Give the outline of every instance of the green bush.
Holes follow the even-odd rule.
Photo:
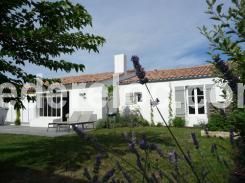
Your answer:
[[[207,128],[208,126],[208,130],[213,131],[229,131],[232,127],[232,125],[229,119],[226,119],[225,116],[218,113],[213,113],[215,114],[211,114],[209,118]]]
[[[235,130],[240,132],[240,134],[243,138],[245,135],[245,109],[237,109],[233,111],[232,111],[229,116],[228,119],[232,128],[233,126]]]
[[[159,122],[156,124],[156,127],[163,127],[164,126],[163,123]]]
[[[136,114],[132,114],[124,115],[117,114],[115,117],[107,118],[98,120],[96,124],[96,128],[105,128],[122,127],[136,127],[149,126],[149,122],[142,117]]]
[[[173,126],[176,127],[184,127],[185,125],[185,120],[183,118],[179,117],[175,117],[172,121]]]

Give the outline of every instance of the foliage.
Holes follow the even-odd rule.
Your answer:
[[[184,127],[186,122],[185,121],[183,118],[179,117],[175,117],[172,121],[173,126],[176,127]]]
[[[71,135],[49,138],[51,137],[20,135],[12,135],[0,134],[0,154],[1,152],[0,160],[1,164],[0,169],[1,172],[0,177],[1,182],[10,182],[15,183],[25,179],[25,182],[35,182],[39,183],[44,182],[48,183],[69,182],[86,182],[85,178],[82,174],[84,168],[88,168],[89,172],[93,170],[94,164],[96,157],[99,152],[94,149],[88,141],[82,140],[76,135]],[[109,156],[102,159],[100,171],[100,179],[114,166],[117,170],[116,175],[120,176],[122,174],[115,164],[118,160],[124,171],[125,171],[133,178],[134,182],[141,181],[139,172],[134,169],[131,165],[136,165],[135,155],[128,149],[128,144],[122,136],[122,134],[131,134],[132,128],[117,128],[113,129],[102,129],[86,132],[90,136],[97,139],[98,143],[107,148]],[[194,163],[201,169],[204,162],[190,140],[190,136],[191,132],[195,132],[200,143],[200,149],[203,154],[215,171],[210,171],[209,177],[217,176],[217,182],[228,182],[229,170],[220,165],[215,154],[209,152],[212,144],[217,144],[218,152],[221,159],[226,159],[229,164],[232,163],[231,151],[232,147],[230,146],[229,141],[225,139],[200,137],[200,130],[187,128],[171,128],[184,147],[186,152],[188,150]],[[158,144],[163,151],[164,156],[169,157],[168,153],[174,151],[174,143],[169,134],[166,128],[139,127],[134,129],[136,140],[139,143],[144,133],[148,142]],[[165,172],[169,174],[175,172],[168,158],[160,158],[158,153],[154,151],[150,155],[151,161]],[[181,172],[190,172],[189,168],[186,165],[182,167],[183,158],[180,158]],[[129,165],[124,160],[130,163]],[[227,151],[222,150],[225,148]]]
[[[169,86],[170,89],[169,94],[168,100],[169,99],[168,109],[169,113],[169,122],[168,120],[169,125],[172,125],[173,115],[172,102],[172,98],[173,92],[171,84]]]
[[[234,96],[234,102],[233,106],[235,106],[237,101],[237,83],[241,82],[245,83],[245,53],[244,49],[245,35],[245,1],[241,0],[231,0],[231,5],[227,3],[228,4],[220,3],[215,0],[207,0],[208,10],[206,13],[210,16],[211,19],[215,21],[215,23],[209,30],[205,25],[200,29],[201,33],[209,40],[211,49],[209,54],[212,55],[213,60],[212,62],[215,66],[221,77],[227,81],[233,92]],[[239,121],[236,122],[234,121],[235,128],[243,134],[245,129],[244,128],[240,128]],[[229,65],[222,60],[225,59],[229,60]]]
[[[105,182],[104,180],[115,182],[117,179],[117,182],[125,182],[123,181],[132,182],[133,179],[136,182],[144,182],[148,183],[159,182],[193,182],[195,179],[191,171],[183,169],[185,164],[184,157],[175,150],[171,151],[163,151],[160,145],[153,142],[149,140],[144,133],[138,141],[135,132],[131,132],[129,133],[124,133],[123,136],[128,144],[129,151],[133,156],[134,161],[130,163],[127,159],[123,159],[123,162],[127,164],[127,166],[122,166],[118,161],[122,160],[119,156],[117,162],[111,162],[112,166],[107,172],[106,174],[102,175],[100,174],[101,166],[101,161],[102,157],[109,158],[115,153],[108,153],[107,148],[103,148],[103,154],[101,153],[97,156],[94,164],[93,171],[90,172],[88,168],[84,168],[84,176],[88,182]],[[195,133],[193,131],[191,134],[192,140],[195,150],[199,157],[204,162],[200,165],[196,164],[194,159],[192,159],[192,153],[188,152],[188,157],[194,169],[197,174],[198,182],[202,183],[211,182],[215,182],[219,180],[219,177],[215,174],[211,175],[211,169],[213,174],[216,170],[209,164],[206,157],[203,153],[201,148],[200,143]],[[227,159],[222,158],[218,149],[217,144],[213,143],[210,148],[211,150],[211,154],[215,157],[217,162],[224,170],[229,171],[230,165]],[[77,132],[81,139],[81,140],[85,140],[85,135],[83,131],[74,126],[75,131]],[[168,169],[164,169],[160,166],[163,161],[168,167]],[[129,165],[133,169],[131,173],[127,170],[128,167]],[[158,156],[157,161],[154,157]],[[90,143],[94,143],[93,142],[89,140]]]
[[[245,127],[244,120],[243,116],[245,111],[241,109],[237,109],[238,90],[237,84],[238,82],[245,83],[245,48],[244,44],[245,40],[245,0],[232,0],[219,3],[215,0],[207,0],[208,9],[206,13],[216,22],[214,23],[209,30],[205,25],[200,29],[201,33],[207,38],[210,44],[210,54],[212,57],[212,62],[222,78],[226,81],[232,90],[234,99],[233,98],[232,111],[235,111],[230,114],[231,117],[227,119],[232,121],[236,131],[240,134],[240,138],[238,138],[237,143],[243,145],[239,145],[240,151],[240,155],[237,159],[244,157],[245,153]],[[239,167],[242,162],[237,160],[237,165],[239,170],[242,170]],[[224,61],[224,60],[228,60],[228,63]],[[243,167],[245,164],[243,162]]]
[[[227,120],[229,120],[231,124],[236,125],[237,128],[240,129],[245,129],[245,113],[244,109],[237,109],[233,111],[232,111],[230,115],[229,115]],[[243,134],[244,132],[243,130],[239,131],[241,132],[240,134],[241,136],[245,136],[245,134]]]
[[[231,131],[229,130],[233,127],[229,119],[228,119],[223,115],[219,113],[214,113],[209,116],[208,125],[207,124],[208,130],[213,131]]]
[[[29,64],[33,64],[38,66],[42,66],[48,69],[56,72],[59,70],[69,72],[72,70],[79,71],[83,71],[84,65],[82,64],[72,63],[59,58],[63,54],[71,54],[80,49],[88,51],[98,52],[98,46],[100,46],[106,41],[101,37],[86,33],[82,30],[86,27],[92,26],[92,20],[91,16],[83,6],[79,4],[73,4],[70,0],[48,1],[34,1],[24,0],[20,1],[16,0],[0,0],[0,66],[0,84],[7,82],[14,84],[17,88],[18,97],[11,98],[11,100],[17,100],[16,107],[24,107],[21,102],[20,93],[21,86],[26,82],[33,83],[36,76],[24,70],[24,68]],[[51,81],[53,80],[45,79],[47,81]]]
[[[133,113],[126,115],[120,115],[119,113],[114,117],[109,118],[105,119],[102,119],[98,120],[96,124],[96,128],[107,128],[108,126],[108,119],[109,121],[109,127],[111,128],[116,127],[138,127],[149,126],[149,122],[146,120],[141,116],[137,114]]]
[[[21,113],[20,115],[20,110],[19,108],[16,110],[16,114],[15,125],[20,125],[21,123],[21,118],[20,120]]]

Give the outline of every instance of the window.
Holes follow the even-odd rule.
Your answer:
[[[198,86],[200,87],[194,87],[188,88],[188,108],[189,114],[205,114],[205,110],[204,97],[204,93],[203,86]]]
[[[135,104],[139,102],[142,102],[142,93],[140,92],[134,92],[136,93],[130,92],[132,93],[126,93],[126,105],[130,105]]]
[[[45,94],[44,94],[40,96],[41,106],[39,110],[39,116],[46,117],[60,117],[61,115],[61,94],[58,94],[50,96]]]
[[[141,92],[137,92],[136,94],[135,92],[135,98],[136,102],[142,102],[142,93]]]

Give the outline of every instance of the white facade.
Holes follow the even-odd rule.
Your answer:
[[[180,116],[186,119],[186,126],[193,126],[202,123],[207,123],[208,119],[208,102],[210,95],[209,91],[211,86],[215,84],[214,79],[216,78],[206,78],[205,78],[170,80],[161,80],[147,83],[154,99],[158,98],[160,102],[159,102],[158,106],[166,121],[169,122],[171,117]],[[113,84],[112,79],[106,81],[79,88],[67,89],[65,93],[70,92],[65,101],[63,93],[57,94],[55,100],[62,99],[60,105],[66,106],[62,104],[67,103],[66,107],[61,107],[61,109],[52,109],[43,104],[45,106],[40,110],[37,105],[37,102],[28,102],[27,99],[23,100],[26,109],[21,110],[21,119],[22,125],[28,125],[36,127],[47,127],[49,123],[56,119],[64,120],[65,116],[70,116],[75,111],[91,111],[97,115],[97,120],[106,117],[106,89],[105,84],[110,85]],[[129,111],[138,111],[144,118],[150,122],[159,123],[163,122],[155,108],[151,106],[151,99],[145,86],[138,83],[133,83],[131,84],[123,84],[118,87],[119,111],[122,113]],[[122,54],[114,56],[114,65],[115,63],[114,73],[120,74],[120,79],[132,78],[132,72],[128,74],[126,70],[127,68],[126,56]],[[4,121],[9,122],[13,124],[16,118],[16,112],[12,104],[0,105],[0,124]],[[215,101],[211,102],[218,102],[223,100],[220,96],[222,91],[216,86],[212,97]],[[42,101],[54,100],[48,94],[43,96]],[[201,104],[195,102],[191,105],[190,98],[196,101],[201,100]]]
[[[175,87],[184,87],[185,91],[184,96],[185,94],[185,119],[187,123],[186,126],[192,126],[197,125],[201,123],[207,123],[208,119],[207,111],[207,107],[206,95],[204,98],[204,104],[205,110],[204,114],[189,114],[187,104],[188,106],[187,100],[188,96],[187,95],[187,88],[193,86],[203,86],[205,91],[205,86],[214,84],[214,78],[204,78],[202,79],[176,80],[177,81],[164,81],[148,83],[147,84],[151,92],[154,99],[158,98],[160,101],[158,106],[166,121],[169,122],[170,116],[170,110],[172,110],[173,117],[176,116],[176,107],[175,91]],[[162,123],[162,119],[161,119],[159,114],[154,107],[151,107],[151,99],[149,94],[145,86],[138,83],[134,83],[127,85],[120,85],[119,89],[120,97],[120,111],[123,112],[127,107],[131,110],[139,110],[142,116],[149,121],[153,121],[154,123],[158,123],[158,122]],[[142,93],[142,98],[140,102],[135,102],[127,105],[126,96],[129,93]],[[217,96],[220,95],[216,92],[220,92],[217,87],[215,89]],[[172,94],[170,98],[170,93]],[[214,102],[218,102],[217,100]],[[212,97],[215,98],[217,97]]]

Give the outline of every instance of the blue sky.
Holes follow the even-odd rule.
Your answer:
[[[210,23],[208,16],[204,12],[206,8],[205,0],[125,0],[121,1],[111,0],[73,0],[85,6],[93,18],[93,27],[91,32],[102,36],[106,38],[106,42],[102,48],[100,48],[100,53],[89,53],[80,50],[72,55],[62,55],[63,58],[70,61],[83,64],[87,67],[84,73],[95,73],[107,71],[113,71],[113,54],[125,53],[128,57],[128,68],[132,67],[130,60],[131,55],[135,54],[140,57],[141,63],[146,70],[168,68],[173,68],[204,64],[210,58],[206,53],[208,50],[208,41],[199,33],[198,26],[206,25]],[[32,66],[28,68],[49,77],[53,77],[69,75],[77,75],[77,73],[52,72]]]

